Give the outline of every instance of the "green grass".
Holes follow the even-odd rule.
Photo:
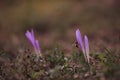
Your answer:
[[[67,80],[65,79],[74,80],[81,80],[79,79],[86,80],[101,80],[101,78],[105,78],[105,80],[109,80],[110,78],[115,79],[117,79],[119,74],[120,69],[119,65],[120,61],[120,57],[119,55],[115,55],[115,53],[110,50],[104,49],[107,50],[103,53],[95,54],[97,53],[93,53],[89,54],[91,55],[90,63],[89,64],[85,62],[84,58],[83,53],[79,52],[80,51],[76,48],[72,53],[69,53],[70,56],[66,56],[64,50],[58,46],[53,49],[45,52],[46,53],[42,53],[44,56],[36,61],[36,57],[35,53],[30,53],[32,52],[28,50],[21,54],[17,53],[19,54],[13,59],[8,61],[1,61],[5,59],[7,59],[1,55],[7,54],[6,55],[10,53],[5,54],[7,53],[3,51],[0,52],[0,79],[5,80],[13,79],[20,80],[29,80],[27,79],[36,80],[41,80],[39,79],[46,80]],[[6,57],[9,58],[9,57],[10,56]]]

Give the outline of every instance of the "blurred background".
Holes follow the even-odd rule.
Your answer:
[[[19,51],[23,49],[29,48],[30,44],[27,40],[25,36],[26,29],[27,30],[34,29],[36,37],[40,42],[41,47],[44,52],[44,49],[49,49],[56,44],[60,44],[66,51],[68,51],[72,50],[73,46],[74,43],[76,39],[75,36],[75,32],[78,27],[81,31],[83,35],[88,35],[90,42],[91,49],[97,50],[101,50],[100,47],[106,47],[111,49],[115,49],[115,51],[119,52],[120,38],[120,0],[0,0],[0,49],[3,49],[7,51],[11,51],[14,52],[14,50]]]

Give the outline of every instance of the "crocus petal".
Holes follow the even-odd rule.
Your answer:
[[[77,41],[81,48],[83,52],[84,54],[85,52],[84,47],[82,39],[81,33],[79,29],[76,30],[76,35]]]
[[[87,60],[87,58],[85,52],[84,45],[82,39],[81,33],[79,29],[76,30],[76,35],[77,41],[79,45],[79,48],[81,48],[84,55],[86,62]]]
[[[27,31],[26,34],[25,34],[29,41],[32,43],[33,47],[35,47],[35,43],[33,34],[31,32]]]
[[[35,42],[38,54],[39,53],[40,53],[41,50],[40,47],[38,40],[35,41]]]
[[[87,58],[88,64],[89,62],[89,44],[87,36],[85,34],[84,38],[85,46],[85,50]]]
[[[25,34],[28,39],[31,43],[33,43],[32,36],[30,32],[28,31],[27,30],[26,34]]]

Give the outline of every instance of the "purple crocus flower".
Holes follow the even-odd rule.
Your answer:
[[[89,44],[88,39],[86,35],[84,37],[84,42],[82,41],[82,37],[81,33],[79,29],[77,29],[76,32],[76,37],[79,47],[79,49],[81,49],[84,55],[86,62],[90,63],[89,62]]]
[[[28,39],[31,43],[35,50],[36,54],[40,54],[41,52],[41,51],[38,40],[36,40],[34,36],[34,32],[32,28],[31,31],[27,30],[25,34]]]

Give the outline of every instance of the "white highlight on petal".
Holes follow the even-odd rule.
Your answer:
[[[85,46],[85,50],[88,63],[90,62],[89,59],[90,58],[89,53],[89,44],[87,36],[85,34],[84,38]]]
[[[39,53],[41,53],[40,45],[39,44],[38,40],[36,40],[35,45],[36,43],[36,47]]]

